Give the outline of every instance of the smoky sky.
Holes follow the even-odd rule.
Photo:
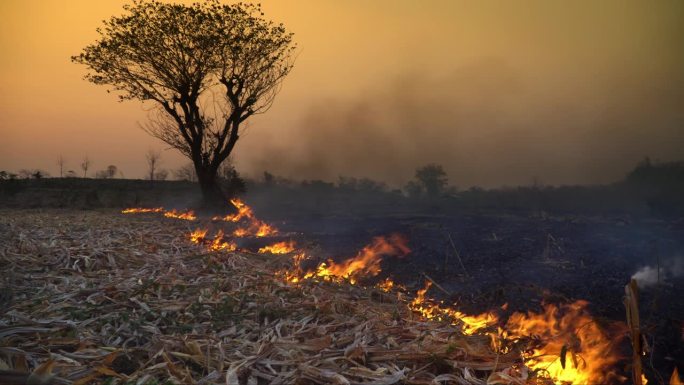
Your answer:
[[[442,164],[452,185],[493,187],[538,182],[546,184],[590,184],[616,181],[645,156],[665,161],[684,160],[684,2],[677,0],[651,2],[634,0],[574,1],[522,0],[518,1],[414,0],[263,0],[264,17],[285,25],[298,45],[294,70],[285,80],[272,108],[265,114],[249,118],[232,157],[241,174],[257,178],[265,171],[290,178],[337,180],[338,176],[369,177],[400,187],[412,177],[416,168],[428,163]],[[57,157],[66,158],[66,169],[80,172],[79,163],[87,154],[94,172],[115,164],[126,177],[141,178],[146,175],[145,153],[150,149],[162,151],[161,168],[173,170],[188,161],[141,130],[153,105],[132,101],[118,104],[116,94],[82,80],[86,70],[68,59],[97,38],[96,30],[103,20],[120,13],[129,0],[2,0],[0,6],[0,170],[43,169],[58,176]],[[190,4],[194,0],[173,0]]]
[[[254,171],[260,169],[296,178],[317,178],[334,181],[339,176],[369,177],[400,186],[412,177],[417,167],[430,163],[442,164],[448,173],[451,183],[465,187],[474,185],[490,187],[538,182],[546,184],[606,183],[621,178],[628,169],[647,156],[668,160],[684,158],[683,82],[669,78],[644,80],[615,72],[613,76],[590,83],[576,83],[567,78],[551,89],[541,80],[521,73],[500,58],[483,58],[438,77],[418,70],[404,73],[365,91],[357,96],[344,99],[324,98],[309,105],[302,118],[293,125],[287,141],[270,141],[252,162]]]

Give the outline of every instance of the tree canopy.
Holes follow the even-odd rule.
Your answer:
[[[187,5],[164,3],[153,0],[134,0],[133,4],[124,6],[125,15],[110,18],[98,31],[100,37],[96,42],[85,47],[79,55],[71,57],[74,62],[86,65],[89,70],[86,79],[96,84],[109,86],[108,91],[116,91],[121,101],[135,99],[154,102],[158,108],[149,123],[144,126],[146,131],[180,151],[192,160],[197,171],[199,182],[213,188],[217,170],[222,162],[230,155],[239,137],[240,125],[251,116],[268,110],[279,90],[281,82],[293,67],[295,44],[283,25],[264,20],[260,5],[239,3],[235,4],[222,4],[216,0],[208,0]]]

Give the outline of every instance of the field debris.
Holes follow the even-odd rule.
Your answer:
[[[5,211],[0,215],[0,259],[3,295],[0,304],[0,376],[20,373],[42,377],[59,384],[150,384],[167,382],[183,384],[479,384],[556,384],[544,369],[528,363],[569,367],[581,374],[592,362],[584,359],[589,348],[599,346],[605,356],[611,351],[597,326],[585,315],[582,303],[552,309],[551,313],[518,315],[505,330],[494,314],[473,319],[474,327],[464,323],[464,315],[425,298],[430,283],[413,299],[403,287],[386,278],[374,288],[356,284],[357,275],[347,274],[334,280],[321,276],[288,275],[288,269],[306,257],[288,241],[261,254],[236,251],[222,231],[207,239],[207,231],[190,229],[187,221],[161,221],[157,216],[128,216],[106,211]],[[370,245],[387,254],[404,254],[409,249],[397,239],[388,245],[377,239]],[[544,327],[576,326],[593,339],[590,347],[569,330]],[[526,334],[537,336],[550,329],[550,344],[559,351],[539,352],[545,343]],[[258,221],[250,212],[232,223],[247,218],[251,224]],[[569,319],[567,309],[576,310],[582,317]],[[370,248],[360,251],[356,258],[367,258]],[[610,376],[610,368],[604,366],[598,375]],[[280,246],[288,246],[282,255]]]

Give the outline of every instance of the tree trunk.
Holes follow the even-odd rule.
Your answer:
[[[217,174],[217,170],[214,170],[209,167],[204,167],[201,165],[196,167],[196,171],[202,194],[202,205],[204,208],[211,209],[232,207],[227,197],[222,190],[218,182]]]

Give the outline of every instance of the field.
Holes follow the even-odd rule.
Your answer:
[[[29,189],[15,194],[15,202],[24,202],[28,193],[40,198],[39,208],[5,208],[1,212],[3,315],[0,319],[0,362],[18,373],[51,371],[60,383],[153,383],[157,381],[196,383],[437,383],[549,383],[548,373],[566,364],[576,385],[600,378],[601,383],[630,383],[631,355],[623,305],[624,287],[636,272],[649,265],[662,274],[641,292],[642,330],[648,345],[643,369],[650,383],[667,383],[677,362],[684,362],[684,298],[678,295],[683,283],[680,267],[684,227],[680,220],[649,215],[609,213],[575,215],[541,210],[491,210],[463,207],[463,202],[407,200],[391,193],[355,193],[315,189],[253,188],[244,198],[252,207],[250,221],[267,224],[279,232],[258,236],[232,237],[236,223],[212,220],[208,212],[191,221],[164,217],[161,213],[120,214],[126,205],[179,207],[194,198],[186,186],[112,191],[90,185],[85,191],[98,191],[97,199],[87,203],[82,194],[72,192],[76,208],[45,208],[63,194]],[[378,271],[366,267],[336,275],[334,269],[369,253],[377,256]],[[295,243],[295,250],[280,254],[258,252],[260,248],[282,241]],[[197,228],[208,231],[193,242],[189,236]],[[547,323],[538,331],[530,324],[542,320]],[[387,250],[380,248],[377,238],[391,244]],[[522,364],[537,371],[522,372]],[[145,182],[104,181],[125,184]],[[495,330],[506,329],[506,338]],[[395,288],[385,286],[389,277]]]

